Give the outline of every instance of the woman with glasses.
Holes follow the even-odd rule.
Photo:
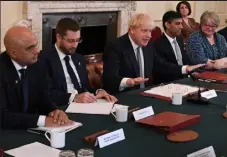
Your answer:
[[[191,15],[191,6],[189,2],[186,1],[182,1],[178,3],[176,7],[176,11],[181,15],[182,19],[182,27],[181,32],[184,40],[186,43],[186,41],[190,35],[192,33],[199,30],[199,25],[195,20],[194,18],[190,18],[189,16]]]
[[[193,64],[205,63],[207,64],[205,68],[208,69],[216,69],[227,68],[227,43],[224,37],[218,33],[216,33],[216,30],[220,23],[220,20],[217,14],[213,12],[207,11],[201,15],[200,20],[200,24],[201,26],[200,31],[192,33],[188,40],[186,47],[190,58]]]

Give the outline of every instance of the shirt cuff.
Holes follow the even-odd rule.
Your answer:
[[[181,71],[182,69],[182,74],[187,74],[187,73],[186,69],[187,65],[182,66],[182,67]]]
[[[45,126],[45,122],[46,116],[42,115],[40,115],[38,120],[37,125],[39,127],[44,127]]]
[[[76,94],[78,94],[78,92],[79,91],[75,90],[74,91],[71,95],[69,99],[69,102],[67,103],[71,104],[72,103],[74,99]]]
[[[126,82],[128,82],[126,81],[130,78],[123,78],[121,81],[119,88],[119,91],[125,90],[123,89],[129,87]]]

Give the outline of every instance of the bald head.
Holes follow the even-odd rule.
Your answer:
[[[37,60],[37,56],[39,52],[39,51],[37,48],[37,43],[38,45],[37,39],[33,33],[29,28],[22,26],[14,26],[7,31],[5,36],[4,39],[4,44],[6,48],[6,50],[9,56],[14,60],[23,66],[36,61]]]

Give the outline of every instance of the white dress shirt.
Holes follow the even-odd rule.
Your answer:
[[[177,56],[174,43],[173,43],[175,39],[176,41],[176,37],[174,38],[172,38],[169,36],[164,32],[165,35],[169,41],[174,51],[174,53],[177,60]],[[182,74],[187,74],[187,73],[186,69],[187,65],[183,65],[181,70],[182,72]],[[178,46],[179,46],[179,45],[177,42]]]
[[[66,54],[65,54],[59,50],[59,49],[55,43],[55,47],[57,51],[59,57],[63,68],[65,79],[66,77],[67,91],[69,93],[71,93],[71,95],[69,99],[69,103],[68,101],[69,105],[73,100],[76,94],[78,94],[78,91],[75,89],[69,74],[67,70],[67,69],[64,58],[65,58]],[[69,55],[69,63],[73,70],[75,74],[80,85],[81,85],[81,83],[78,73],[74,64],[72,60],[71,55]]]
[[[40,115],[38,119],[37,126],[41,127],[45,126],[45,122],[46,116],[44,115]],[[21,67],[18,63],[11,59],[13,63],[13,64],[15,67],[17,71],[19,77],[21,80],[21,73],[18,71],[21,69],[27,69],[27,66]]]
[[[119,88],[120,91],[124,90],[125,88],[129,87],[126,83],[129,78],[123,78],[121,81]],[[137,59],[137,48],[139,47],[131,38],[129,34],[129,38],[133,48],[136,59]],[[142,65],[142,69],[144,72],[144,60],[142,48],[140,48],[140,52]]]

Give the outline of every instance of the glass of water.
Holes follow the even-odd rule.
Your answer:
[[[94,157],[94,151],[90,149],[82,148],[83,149],[79,149],[77,153],[77,157]]]
[[[74,152],[70,150],[63,150],[59,153],[59,157],[76,157],[76,156],[75,152]]]

